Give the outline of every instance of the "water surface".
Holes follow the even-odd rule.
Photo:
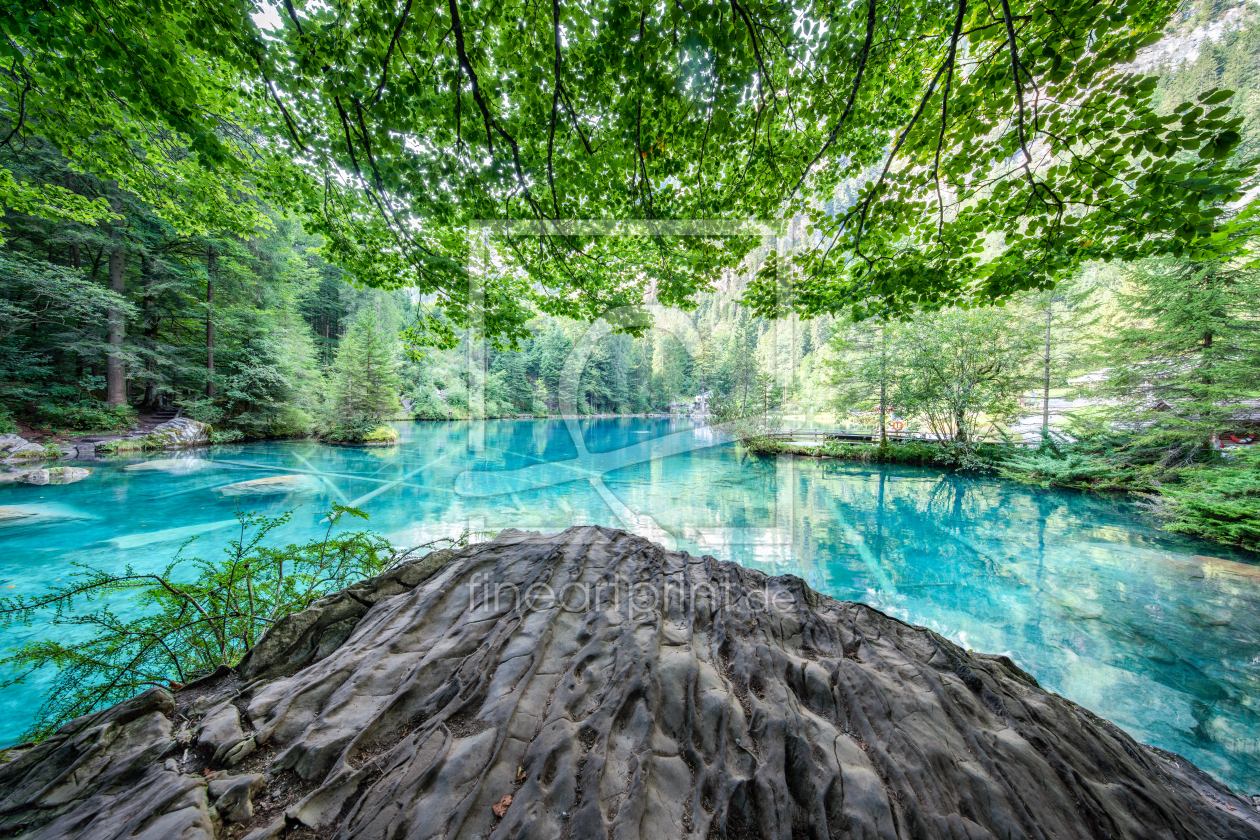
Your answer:
[[[496,531],[507,526],[547,531],[588,523],[626,527],[692,553],[711,554],[771,573],[796,573],[827,595],[869,603],[901,619],[930,627],[968,649],[1007,653],[1046,687],[1120,724],[1137,739],[1182,754],[1243,792],[1260,792],[1260,567],[1225,548],[1157,532],[1129,502],[910,468],[803,459],[751,457],[684,421],[619,419],[567,424],[559,420],[400,424],[401,446],[377,449],[330,447],[304,441],[222,446],[170,462],[170,454],[101,463],[87,480],[60,488],[0,484],[0,506],[22,506],[37,515],[0,522],[0,594],[36,594],[80,562],[111,569],[163,567],[181,542],[196,533],[198,553],[210,557],[230,539],[235,505],[272,513],[297,509],[282,539],[307,539],[322,531],[319,520],[334,500],[371,513],[370,527],[404,546],[471,529]],[[37,681],[0,692],[0,744],[14,741],[26,726],[42,687]],[[230,483],[290,475],[269,493],[239,497],[221,492]],[[49,632],[43,624],[5,636],[10,644]]]

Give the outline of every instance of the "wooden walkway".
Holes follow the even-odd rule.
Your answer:
[[[821,444],[826,442],[867,443],[877,442],[880,438],[878,430],[858,431],[839,429],[796,429],[773,432],[768,435],[771,439],[790,441],[807,441],[812,443]],[[886,434],[889,441],[929,440],[929,438],[909,432],[895,432],[889,429]]]

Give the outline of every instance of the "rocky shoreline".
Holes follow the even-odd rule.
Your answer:
[[[926,629],[906,625],[871,608],[819,595],[794,576],[769,577],[733,564],[671,551],[625,532],[589,526],[549,535],[507,530],[492,542],[433,554],[331,596],[277,624],[241,663],[183,687],[159,688],[71,723],[45,742],[7,750],[0,762],[0,835],[28,838],[355,838],[782,838],[1260,838],[1260,812],[1184,759],[1137,743],[1115,726],[1041,687],[1007,659],[968,652]]]
[[[73,438],[67,441],[42,444],[29,441],[16,434],[0,434],[0,464],[15,465],[57,459],[93,459],[98,449],[103,452],[117,453],[151,450],[184,448],[209,445],[211,428],[208,424],[182,417],[175,417],[148,429],[140,429],[126,435],[92,436]]]

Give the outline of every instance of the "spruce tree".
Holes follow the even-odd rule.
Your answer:
[[[331,375],[331,396],[330,415],[333,425],[347,431],[364,429],[367,434],[386,417],[400,410],[398,398],[400,387],[396,372],[397,365],[392,338],[381,323],[373,307],[369,305],[360,310],[339,345]]]
[[[1167,259],[1138,264],[1128,275],[1130,287],[1119,297],[1131,321],[1119,329],[1108,344],[1110,365],[1108,387],[1121,404],[1119,420],[1135,436],[1130,450],[1166,466],[1196,461],[1219,446],[1220,435],[1241,428],[1260,408],[1256,402],[1260,397],[1260,271],[1225,263],[1200,263]]]

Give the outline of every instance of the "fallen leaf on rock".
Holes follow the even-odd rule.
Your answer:
[[[506,794],[502,798],[492,806],[492,810],[496,818],[503,818],[511,804],[513,798],[511,794]]]
[[[524,780],[526,776],[526,772],[523,766],[518,766],[518,771],[516,777],[516,781],[520,782]]]

